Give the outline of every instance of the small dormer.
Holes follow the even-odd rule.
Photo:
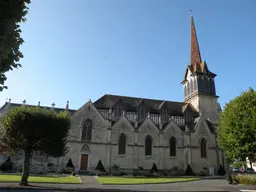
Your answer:
[[[146,104],[145,104],[143,99],[141,99],[137,106],[137,119],[139,123],[143,121],[146,117],[147,115],[147,110],[148,112],[147,108]]]
[[[113,107],[114,119],[118,120],[117,119],[121,118],[124,109],[124,105],[121,98],[119,98],[113,106],[112,109]]]
[[[189,104],[185,104],[182,108],[182,112],[184,116],[185,121],[185,125],[187,125],[193,122],[194,118],[193,115],[193,111],[192,106],[188,103]]]
[[[159,108],[160,114],[161,122],[164,123],[169,121],[169,116],[167,108],[166,103],[164,100],[160,105]]]

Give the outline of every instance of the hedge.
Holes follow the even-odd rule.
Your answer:
[[[256,185],[256,175],[249,175],[245,174],[243,175],[239,174],[235,176],[234,180],[238,181],[240,184],[255,185]]]

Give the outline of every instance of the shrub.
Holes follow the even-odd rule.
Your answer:
[[[11,159],[9,156],[6,161],[1,165],[0,170],[4,171],[8,171],[12,170],[13,166],[13,162],[12,164]]]
[[[190,165],[191,164],[188,164],[186,169],[184,173],[185,175],[189,176],[193,176],[194,174],[194,173]]]
[[[255,185],[256,185],[256,176],[254,175],[243,175],[240,174],[236,175],[234,180],[237,180],[240,184]]]
[[[67,168],[73,168],[74,170],[74,166],[71,159],[69,159],[68,163],[66,165]]]
[[[177,166],[173,166],[171,170],[172,171],[177,171],[178,169],[178,167]]]
[[[197,175],[202,176],[206,176],[207,175],[205,171],[204,170],[200,171]]]
[[[134,176],[138,176],[139,175],[139,171],[135,169],[134,168],[132,175]]]
[[[54,164],[50,162],[47,164],[47,167],[51,167],[55,165]]]
[[[70,174],[75,170],[71,167],[67,167],[63,169],[62,172],[62,173],[66,174]]]
[[[114,171],[113,176],[122,176],[120,172],[115,172]]]
[[[126,173],[122,171],[123,172],[120,172],[121,177],[122,176],[127,175]]]
[[[95,169],[96,171],[105,172],[105,169],[100,159]]]
[[[227,173],[226,172],[223,166],[221,164],[218,170],[218,175],[223,176]]]
[[[56,172],[61,175],[62,173],[63,175],[63,169],[60,169]]]
[[[66,174],[72,174],[70,173],[74,172],[75,169],[71,159],[69,159],[69,160],[66,165],[67,166],[63,169],[63,173]]]
[[[119,168],[119,166],[115,164],[112,168],[114,170],[118,170]]]
[[[154,163],[150,172],[151,173],[158,173],[158,170],[155,164],[156,163]]]
[[[71,174],[72,176],[76,176],[76,172],[72,172]]]

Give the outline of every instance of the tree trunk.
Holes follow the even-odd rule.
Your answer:
[[[252,168],[252,162],[251,158],[249,158],[250,168]]]
[[[18,184],[21,186],[28,186],[29,169],[30,160],[32,156],[31,152],[29,151],[25,151],[25,156],[23,168],[21,179],[20,183]]]

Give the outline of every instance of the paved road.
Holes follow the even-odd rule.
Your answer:
[[[66,191],[73,189],[77,189],[77,191],[93,192],[104,191],[118,191],[122,190],[131,192],[140,191],[160,192],[169,191],[239,191],[242,189],[252,190],[256,190],[256,186],[236,185],[230,185],[226,183],[223,179],[217,179],[201,180],[188,182],[176,183],[163,184],[133,185],[101,185],[96,182],[93,177],[87,176],[81,176],[81,180],[85,182],[86,180],[86,184],[77,184],[73,185],[63,184],[34,184],[33,183],[34,187],[38,187],[38,189],[29,190],[24,188],[24,191],[31,192],[54,191],[45,189],[43,191],[42,188],[56,188],[55,192]],[[1,190],[1,186],[10,187],[17,187],[17,184],[6,184],[0,183],[0,192],[7,190],[5,189]],[[17,191],[14,189],[8,189],[8,191],[13,192]],[[20,188],[17,192],[19,191],[24,192]]]
[[[144,191],[142,190],[151,191],[177,191],[175,190],[182,191],[237,191],[241,189],[248,189],[252,190],[252,189],[256,190],[256,186],[238,185],[230,185],[225,182],[224,179],[207,179],[203,180],[200,180],[188,182],[171,183],[163,184],[153,184],[141,185],[106,185],[92,184],[94,185],[88,183],[86,186],[89,188],[93,188],[110,189],[122,189],[139,190]],[[92,177],[88,179],[88,176],[82,176],[81,178],[83,181],[92,179]]]

